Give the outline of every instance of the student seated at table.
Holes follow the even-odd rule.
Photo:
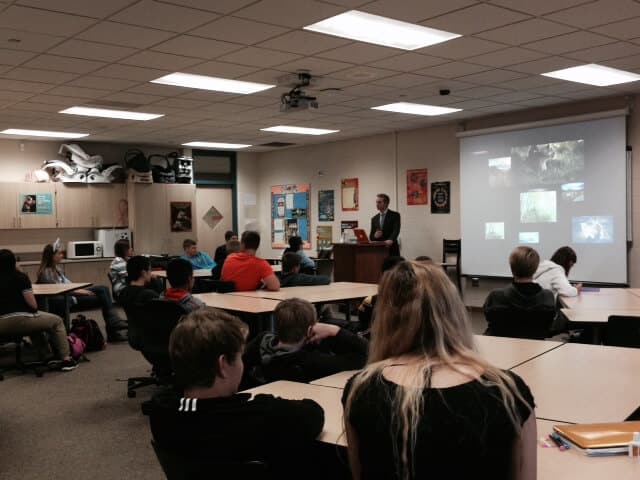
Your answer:
[[[181,257],[181,258],[190,262],[193,268],[197,270],[202,269],[207,269],[211,270],[216,267],[216,262],[205,252],[198,251],[198,246],[196,241],[191,239],[185,239],[183,242],[183,249],[185,253]]]
[[[225,243],[217,247],[214,254],[214,260],[217,265],[220,265],[224,263],[224,261],[230,252],[229,249],[229,241],[238,241],[238,236],[236,232],[229,230],[225,232]]]
[[[289,238],[289,247],[284,250],[282,259],[288,253],[296,253],[300,257],[301,263],[300,272],[307,274],[314,274],[316,269],[315,262],[309,258],[306,254],[303,249],[303,239],[299,236],[293,236]]]
[[[146,303],[151,300],[158,298],[159,294],[155,289],[151,288],[152,277],[149,257],[141,256],[134,256],[129,258],[126,264],[126,271],[129,282],[122,290],[119,297],[119,301],[125,310],[132,305],[137,305]]]
[[[70,355],[66,331],[61,317],[47,312],[38,311],[37,304],[29,277],[18,269],[15,256],[12,251],[3,248],[0,252],[0,337],[15,337],[30,336],[37,349],[40,360],[45,360],[50,354],[49,343],[58,358],[58,364],[63,371],[69,371],[75,369],[77,365]],[[48,334],[47,338],[43,337],[44,333]]]
[[[374,310],[377,299],[377,295],[373,295],[365,298],[358,308],[358,312],[359,330],[365,331],[370,328]],[[383,259],[382,270],[382,274],[391,269],[399,263],[405,260],[403,256],[390,256]]]
[[[383,276],[372,329],[368,365],[347,383],[343,393],[344,415],[350,462],[355,479],[481,478],[522,480],[536,478],[536,428],[533,396],[524,381],[515,374],[492,366],[477,353],[468,314],[456,288],[439,265],[417,262],[402,262]]]
[[[222,270],[224,266],[227,256],[231,254],[240,252],[240,241],[232,239],[225,244],[226,254],[221,260],[212,271],[212,278],[218,280],[220,279]]]
[[[126,337],[118,331],[128,328],[127,323],[119,317],[112,305],[111,294],[108,288],[103,285],[96,285],[81,289],[73,290],[73,295],[67,296],[69,304],[73,311],[101,308],[103,317],[105,323],[108,342],[126,341]],[[64,258],[64,251],[60,243],[58,239],[53,245],[49,244],[44,247],[41,262],[37,274],[37,283],[50,284],[64,284],[73,283],[64,274],[61,265]],[[61,316],[65,315],[65,298],[61,296],[49,298],[49,308],[51,312]]]
[[[513,281],[509,286],[491,291],[485,301],[483,308],[489,324],[486,334],[491,335],[500,335],[495,326],[491,324],[492,312],[506,311],[519,312],[534,312],[540,315],[540,320],[544,316],[552,318],[555,314],[555,300],[552,292],[533,281],[533,276],[540,262],[539,254],[533,248],[525,246],[518,246],[510,253],[509,260],[510,267],[513,277]],[[549,325],[546,337],[551,335],[551,325]],[[513,314],[513,322],[518,322],[517,314]]]
[[[307,382],[342,371],[362,368],[366,362],[368,342],[359,336],[335,325],[317,322],[316,311],[312,304],[302,299],[294,298],[282,301],[275,309],[275,334],[266,332],[252,340],[248,347],[245,356],[248,368],[252,368],[254,376],[268,381],[283,380]]]
[[[570,270],[577,262],[577,256],[575,251],[569,246],[564,246],[555,251],[550,260],[542,261],[533,276],[533,280],[544,288],[552,291],[555,296],[560,295],[572,297],[578,295],[583,287],[581,283],[574,286],[569,282],[568,277]]]
[[[234,462],[261,461],[267,464],[271,478],[299,478],[308,476],[301,469],[316,469],[309,454],[314,441],[322,430],[324,422],[324,410],[313,400],[288,400],[264,394],[237,393],[243,372],[242,354],[248,329],[238,318],[216,309],[206,309],[190,313],[175,328],[170,337],[169,351],[179,391],[169,390],[155,395],[149,409],[151,431],[158,447],[184,460],[186,469],[199,460],[213,463],[217,460],[224,463]],[[187,478],[218,478],[215,465],[210,465],[211,470]],[[229,476],[233,472],[227,472],[219,478],[246,478]]]
[[[273,270],[266,260],[257,257],[256,252],[260,244],[260,236],[258,232],[254,231],[246,231],[242,233],[241,242],[241,251],[228,256],[225,261],[221,276],[222,281],[234,282],[236,291],[248,291],[255,290],[263,285],[266,290],[273,291],[278,291],[280,287],[280,283]]]
[[[191,263],[181,258],[177,258],[170,261],[167,267],[167,279],[171,286],[164,291],[160,298],[176,302],[179,304],[188,312],[203,308],[206,306],[201,300],[192,296],[191,291],[194,285],[193,268]]]
[[[112,285],[112,291],[115,299],[117,300],[121,292],[127,285],[127,261],[133,254],[133,250],[128,239],[120,239],[115,242],[114,247],[115,258],[112,260],[108,274],[110,280]]]
[[[299,286],[325,285],[330,284],[331,281],[329,277],[324,275],[313,275],[304,273],[300,273],[301,267],[301,257],[296,253],[290,252],[283,255],[282,262],[282,271],[277,273],[280,283],[280,288]]]

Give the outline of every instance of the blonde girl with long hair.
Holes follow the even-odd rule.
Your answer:
[[[520,377],[492,366],[477,353],[466,309],[454,285],[438,265],[426,262],[403,262],[384,274],[381,281],[372,329],[368,363],[364,370],[350,380],[344,390],[345,426],[349,448],[349,458],[354,479],[455,479],[478,478],[529,480],[536,478],[536,429],[533,396]]]

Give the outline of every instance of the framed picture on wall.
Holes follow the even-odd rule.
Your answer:
[[[192,206],[191,202],[170,202],[170,212],[171,232],[192,232]]]
[[[358,178],[350,178],[346,179],[341,179],[341,188],[342,210],[345,211],[359,211],[359,195]]]
[[[413,170],[407,170],[407,205],[424,205],[428,204],[428,180],[427,169],[415,169]]]
[[[320,190],[318,193],[318,207],[319,221],[334,221],[334,190]]]
[[[450,213],[450,182],[433,182],[431,185],[431,198],[432,196],[431,211],[432,214],[446,214]]]

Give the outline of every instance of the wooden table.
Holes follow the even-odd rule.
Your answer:
[[[197,269],[193,270],[193,274],[194,278],[205,278],[211,276],[212,269]],[[166,280],[167,274],[166,270],[153,270],[151,273],[152,275]]]
[[[310,382],[311,384],[316,385],[338,389],[343,390],[346,383],[352,376],[356,374],[359,370],[350,370],[341,372],[325,377]]]
[[[612,288],[603,288],[596,292],[582,292],[578,295],[574,297],[559,296],[559,298],[564,307],[572,309],[597,309],[604,310],[627,309],[640,309],[640,296],[631,292],[632,289]]]
[[[604,324],[608,322],[608,317],[613,315],[624,316],[636,316],[640,317],[640,309],[612,309],[608,310],[592,309],[572,309],[564,308],[560,311],[566,316],[569,321],[585,323],[597,323]]]
[[[298,400],[308,398],[312,399],[318,403],[324,410],[325,418],[324,428],[318,439],[323,442],[342,446],[346,446],[346,435],[343,431],[343,421],[342,423],[343,411],[341,401],[342,393],[342,389],[332,388],[308,384],[286,381],[278,381],[245,391],[254,394],[271,394],[282,398]]]
[[[256,298],[236,296],[228,294],[224,294],[212,292],[213,293],[194,294],[193,296],[203,301],[208,306],[238,312],[257,314],[272,313],[281,301],[265,298]]]
[[[63,321],[66,329],[68,332],[70,329],[70,309],[68,297],[73,291],[91,286],[91,283],[82,282],[82,283],[50,284],[32,284],[32,290],[35,296],[43,296],[45,301],[45,310],[49,311],[48,297],[53,296],[62,295],[64,298],[64,303],[65,309]]]
[[[577,344],[564,344],[513,369],[530,387],[537,405],[537,417],[574,423],[589,423],[622,421],[640,405],[640,384],[637,380],[637,373],[640,369],[640,349]]]

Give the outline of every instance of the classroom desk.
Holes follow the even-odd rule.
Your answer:
[[[273,299],[282,300],[293,298],[303,298],[312,303],[319,303],[346,300],[358,299],[377,294],[378,284],[373,284],[349,282],[336,282],[326,285],[303,286],[282,288],[278,291],[257,290],[253,291],[231,292],[230,295]]]
[[[255,314],[263,314],[273,312],[280,301],[266,298],[256,298],[236,296],[228,294],[213,293],[194,294],[193,296],[203,301],[208,306],[231,311]]]
[[[623,316],[636,316],[640,317],[640,308],[636,309],[610,309],[605,310],[595,309],[572,309],[564,308],[560,311],[566,316],[569,321],[585,323],[599,323],[603,324],[608,322],[608,317],[612,315]]]
[[[194,278],[203,278],[210,277],[212,270],[210,269],[195,269],[193,273]],[[167,275],[166,270],[155,270],[151,272],[152,276],[158,277],[166,281]]]
[[[538,479],[543,480],[573,479],[588,480],[599,480],[607,478],[614,478],[618,480],[628,480],[640,478],[640,461],[624,456],[589,457],[574,449],[562,452],[556,448],[543,448],[538,441],[537,452]],[[561,423],[547,420],[537,419],[537,438],[546,437],[552,430],[553,425]]]
[[[278,381],[248,390],[244,392],[255,394],[270,394],[288,399],[302,399],[309,398],[314,400],[323,408],[325,416],[325,422],[323,430],[318,439],[323,442],[342,446],[346,446],[346,434],[343,433],[342,415],[343,411],[341,401],[342,389],[332,388],[308,384],[286,381]]]
[[[48,301],[49,296],[63,295],[65,299],[64,303],[65,309],[63,320],[67,333],[70,329],[70,307],[67,298],[73,291],[91,286],[91,283],[69,283],[65,284],[32,284],[32,289],[35,296],[43,296],[45,301],[45,310],[49,310]]]
[[[582,292],[578,295],[574,297],[559,296],[559,298],[564,307],[572,309],[595,309],[604,310],[627,309],[640,309],[640,295],[631,292],[632,289],[612,288],[603,288],[596,292]]]
[[[640,405],[640,382],[636,381],[637,373],[640,369],[640,349],[577,344],[564,344],[513,369],[530,387],[536,402],[537,417],[541,418],[576,423],[589,423],[622,421]]]

